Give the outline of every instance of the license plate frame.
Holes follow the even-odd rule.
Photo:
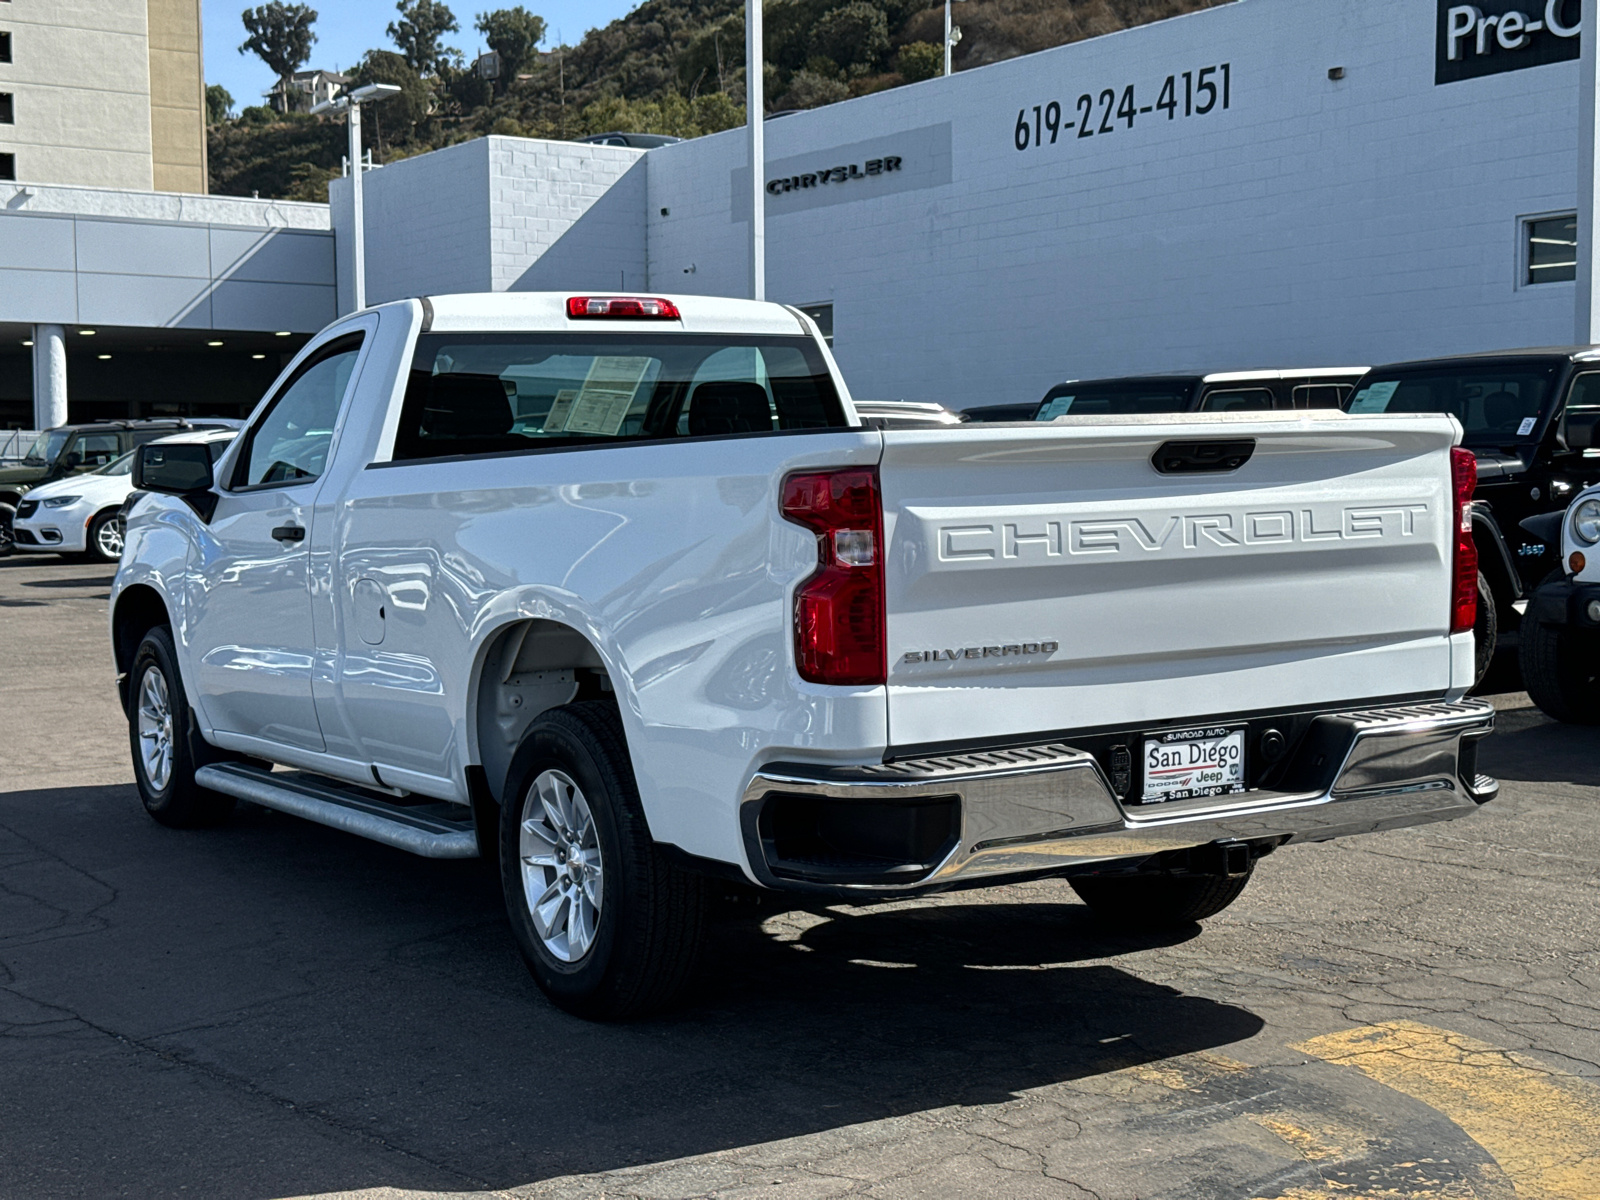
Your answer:
[[[1145,734],[1141,741],[1140,803],[1151,804],[1243,793],[1248,790],[1247,781],[1246,726],[1240,725],[1190,727]]]

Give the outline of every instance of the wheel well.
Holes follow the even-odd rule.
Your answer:
[[[0,491],[0,504],[5,504],[15,508],[20,502],[21,494],[9,491]]]
[[[125,711],[127,703],[127,674],[131,669],[134,657],[145,635],[156,626],[170,624],[170,618],[161,595],[153,588],[143,585],[135,585],[124,590],[119,597],[112,621],[113,648],[119,679],[118,685]]]
[[[514,623],[495,635],[483,650],[477,676],[475,726],[477,757],[493,797],[502,801],[512,757],[531,723],[545,711],[577,700],[609,697],[613,692],[604,661],[586,636],[567,625],[548,620],[536,619]]]
[[[1508,551],[1494,524],[1487,517],[1475,516],[1473,523],[1479,550],[1479,571],[1486,579],[1494,597],[1497,609],[1502,613],[1509,611],[1520,590],[1520,585],[1512,573],[1514,569],[1507,560]]]

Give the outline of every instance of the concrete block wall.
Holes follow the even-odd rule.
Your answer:
[[[367,303],[372,304],[418,295],[491,290],[492,271],[490,247],[489,139],[477,139],[369,171],[363,178]],[[353,309],[351,188],[348,176],[330,183],[330,215],[339,243],[339,312]]]
[[[835,352],[858,397],[934,400],[960,406],[1033,400],[1059,379],[1162,370],[1358,364],[1463,351],[1570,341],[1574,324],[1575,284],[1518,285],[1518,217],[1572,207],[1576,201],[1577,65],[1561,63],[1435,87],[1433,3],[1373,4],[1368,0],[1246,0],[1230,5],[768,123],[767,161],[832,160],[831,147],[871,145],[890,155],[916,131],[950,123],[951,182],[878,195],[870,179],[837,184],[858,198],[814,208],[767,198],[768,298],[797,303],[834,302]],[[745,227],[728,181],[746,164],[743,130],[650,151],[647,215],[652,290],[741,295],[746,285]],[[1094,136],[1069,130],[1017,151],[1016,122],[1055,100],[1070,121],[1082,94],[1093,96]],[[1144,112],[1102,134],[1101,92],[1134,86],[1136,107],[1153,106],[1168,74],[1176,77],[1177,117]],[[1229,108],[1183,116],[1183,73],[1229,63]]]
[[[644,207],[646,192],[643,150],[494,136],[478,139],[370,171],[364,179],[367,298],[369,305],[416,295],[577,287],[643,289],[646,272]],[[332,222],[348,244],[351,217],[349,181],[341,178],[330,186]],[[348,311],[354,302],[350,255],[340,250],[340,311]]]
[[[645,152],[629,148],[494,137],[489,142],[493,290],[541,290],[552,288],[644,289],[646,282],[646,229],[642,214],[647,199]]]

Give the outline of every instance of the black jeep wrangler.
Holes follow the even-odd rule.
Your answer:
[[[1552,546],[1520,527],[1525,518],[1564,509],[1576,492],[1600,479],[1600,451],[1587,450],[1587,436],[1572,446],[1565,435],[1568,411],[1600,407],[1600,347],[1586,346],[1482,353],[1382,366],[1367,372],[1343,407],[1350,412],[1443,412],[1456,416],[1464,430],[1463,444],[1476,454],[1479,478],[1471,515],[1480,564],[1477,646],[1479,677],[1486,671],[1496,645],[1515,645],[1520,619],[1516,608],[1558,564],[1559,540]]]

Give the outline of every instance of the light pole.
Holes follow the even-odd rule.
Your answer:
[[[751,297],[756,300],[765,299],[764,222],[764,87],[763,0],[746,0],[746,28],[747,120],[751,194],[750,239]]]
[[[952,0],[944,0],[943,74],[948,77],[952,72],[952,54],[953,46],[961,40],[961,29],[952,25],[952,13],[951,8]]]
[[[363,181],[362,177],[360,108],[363,104],[388,99],[403,91],[397,84],[373,83],[312,107],[311,113],[347,111],[348,139],[349,145],[348,156],[351,167],[353,214],[353,248],[354,306],[357,311],[365,307]]]

